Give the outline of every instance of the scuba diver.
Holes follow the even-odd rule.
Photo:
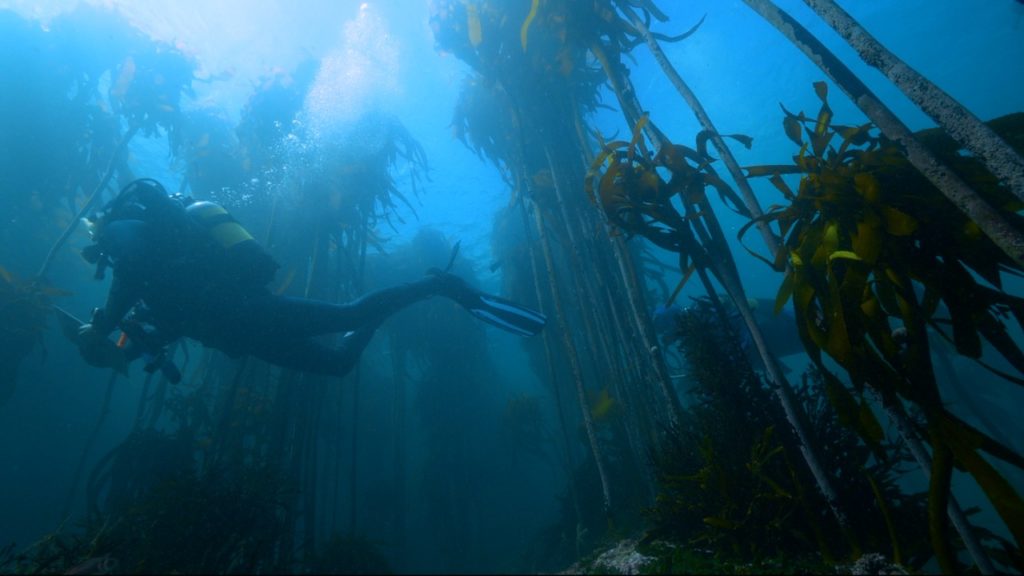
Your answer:
[[[547,322],[543,314],[474,289],[458,276],[448,273],[459,248],[456,243],[447,269],[431,269],[423,279],[374,291],[347,305],[273,294],[267,287],[279,265],[225,209],[214,203],[168,194],[160,183],[149,178],[132,181],[98,213],[86,220],[94,243],[82,251],[83,258],[96,265],[96,277],[102,279],[107,266],[113,269],[113,278],[105,305],[94,310],[91,321],[79,325],[76,341],[84,359],[92,365],[109,365],[110,333],[142,316],[145,335],[151,344],[139,340],[135,356],[147,355],[147,369],[168,370],[159,352],[169,343],[186,336],[232,356],[251,355],[276,365],[301,371],[341,377],[353,368],[378,326],[395,312],[418,301],[437,295],[452,299],[481,320],[521,336],[538,334]],[[332,348],[315,341],[314,336],[344,332],[340,344]]]

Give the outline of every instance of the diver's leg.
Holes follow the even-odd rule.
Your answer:
[[[272,364],[300,371],[338,377],[342,377],[349,373],[355,366],[374,333],[374,329],[364,329],[350,333],[343,338],[341,344],[336,348],[331,348],[307,338],[279,346],[265,346],[253,351],[253,355]]]
[[[479,319],[507,331],[524,336],[534,335],[544,327],[546,320],[543,314],[496,296],[485,294],[472,288],[461,278],[439,270],[434,270],[425,277],[416,281],[374,291],[349,304],[334,304],[313,300],[276,296],[268,292],[243,304],[237,323],[238,331],[250,334],[272,334],[278,337],[300,338],[329,333],[376,328],[387,318],[406,306],[435,295],[441,295],[458,303]]]
[[[350,303],[336,304],[315,300],[268,295],[251,303],[254,311],[275,332],[291,336],[307,336],[363,329],[375,329],[387,318],[399,310],[416,302],[441,293],[445,287],[445,282],[437,276],[428,276],[419,280],[374,291]]]

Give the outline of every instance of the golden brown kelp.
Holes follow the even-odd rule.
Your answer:
[[[760,209],[747,182],[722,137],[717,131],[699,101],[661,51],[657,35],[652,33],[627,4],[619,5],[639,39],[646,42],[665,73],[696,114],[704,129],[699,138],[701,154],[707,159],[698,158],[697,162],[711,162],[704,149],[708,139],[716,146],[743,193],[742,204],[725,182],[712,172],[702,177],[707,185],[714,186],[725,201],[740,211],[759,214]],[[780,367],[770,353],[741,293],[742,289],[734,266],[728,266],[718,272],[736,306],[742,313],[773,382],[777,382],[779,397],[792,416],[792,421],[798,432],[802,429],[792,404],[791,394]],[[671,145],[655,127],[641,118],[641,108],[627,75],[623,74],[621,64],[611,60],[600,44],[594,43],[591,48],[604,70],[628,122],[636,126],[642,126],[659,150]],[[709,206],[702,206],[698,213],[704,213],[711,236],[723,253],[728,253],[720,228]],[[814,463],[815,459],[807,437],[800,433],[805,440],[805,457],[818,478],[820,489],[830,494],[828,477]],[[694,266],[688,269],[685,262],[681,262],[681,270],[684,274],[684,282],[695,269],[706,285],[705,268],[695,261]],[[682,167],[682,149],[669,148],[666,158]],[[766,226],[760,226],[766,243],[770,247],[776,246],[776,240]],[[700,22],[690,30],[676,39],[686,38],[699,27]],[[834,508],[838,520],[842,523],[844,518],[838,508]],[[749,139],[732,135],[749,146]],[[709,287],[710,296],[717,297]],[[829,502],[835,502],[834,494]],[[638,135],[634,133],[634,143]]]
[[[955,140],[983,161],[987,169],[996,177],[1006,182],[1012,192],[1019,200],[1024,201],[1024,159],[996,133],[947,93],[924,77],[886,48],[833,0],[805,0],[806,4],[812,8],[856,50],[865,62],[881,71]]]
[[[781,32],[825,72],[888,138],[903,146],[907,160],[918,170],[1001,249],[1020,266],[1024,266],[1024,233],[1019,226],[1008,220],[998,206],[992,206],[946,165],[938,161],[934,155],[914,137],[907,126],[889,109],[830,51],[801,25],[786,13],[767,0],[743,0],[753,9]]]
[[[642,133],[650,124],[647,116],[643,116],[634,128],[631,142],[619,141],[606,144],[602,152],[592,163],[584,191],[602,208],[610,223],[619,230],[643,236],[660,247],[679,254],[680,269],[684,274],[684,283],[695,270],[710,298],[717,303],[717,294],[710,280],[710,273],[721,283],[741,314],[768,369],[777,395],[800,442],[801,452],[840,525],[845,526],[846,519],[830,479],[820,463],[788,384],[752,316],[725,238],[706,197],[705,188],[713,188],[725,204],[743,214],[749,214],[739,198],[710,166],[711,159],[706,150],[708,134],[703,132],[698,136],[696,148],[672,144],[652,125],[649,130],[659,149],[657,155],[647,150]],[[657,171],[658,167],[667,168],[673,176],[666,183]],[[677,198],[685,210],[681,214],[672,201]],[[750,139],[740,136],[732,136],[748,144]],[[632,109],[628,102],[622,101],[623,109]],[[718,303],[720,314],[725,312]]]
[[[1024,316],[1024,301],[1003,289],[1002,273],[1020,275],[1023,269],[910,164],[897,145],[883,136],[874,136],[871,124],[854,127],[833,124],[824,83],[814,85],[822,105],[816,118],[786,112],[783,129],[800,150],[792,165],[750,167],[749,176],[768,176],[788,203],[765,214],[761,219],[778,224],[787,248],[776,257],[787,258],[790,266],[777,297],[779,307],[792,297],[801,338],[813,361],[824,373],[826,389],[843,422],[856,427],[866,443],[878,443],[883,435],[862,395],[868,387],[878,392],[883,405],[900,414],[904,400],[920,409],[926,420],[926,437],[936,456],[932,461],[931,524],[937,553],[947,570],[955,566],[944,537],[949,472],[955,461],[976,479],[1019,544],[1024,538],[1024,502],[998,472],[980,456],[982,452],[1022,469],[1024,458],[953,415],[942,403],[929,353],[928,330],[952,341],[960,354],[980,360],[984,340],[1019,372],[1024,372],[1024,353],[1008,335],[1004,319],[1013,316],[1019,324]],[[1004,218],[1023,228],[1017,199],[989,177],[971,178],[977,160],[964,160],[963,175],[991,205],[1000,207]],[[836,361],[850,376],[853,392],[823,366],[822,351]],[[795,192],[782,176],[796,173],[802,178]],[[1015,382],[1024,382],[1019,376],[999,373]]]
[[[608,262],[604,265],[610,267],[614,275],[621,279],[621,292],[606,293],[606,297],[624,300],[625,304],[619,313],[612,307],[612,324],[617,325],[620,332],[631,333],[638,347],[629,352],[633,362],[648,366],[642,369],[635,364],[629,368],[640,374],[650,372],[650,382],[660,394],[655,397],[645,393],[644,387],[634,393],[639,399],[640,406],[653,399],[658,405],[653,407],[647,420],[651,422],[665,418],[673,420],[679,417],[678,400],[672,387],[664,360],[658,351],[658,343],[649,316],[650,306],[646,303],[638,268],[635,264],[633,252],[629,251],[620,236],[591,241],[595,255],[608,253]],[[607,82],[622,102],[636,103],[631,87],[618,80],[625,70],[620,58],[644,40],[641,33],[617,13],[613,2],[598,2],[585,9],[581,9],[574,19],[573,34],[568,37],[584,52],[590,52],[601,63],[601,67],[593,71],[603,82]],[[577,144],[583,152],[584,168],[593,162],[592,143],[586,136],[581,115],[588,111],[587,101],[581,100],[568,111],[574,119]],[[598,216],[584,207],[576,205],[575,210],[585,222],[584,231],[603,228]],[[662,21],[664,17],[650,1],[636,4],[647,23],[653,17]],[[691,34],[692,30],[673,38],[658,36],[668,41],[680,40]],[[639,111],[639,105],[625,108],[627,116]],[[577,190],[587,177],[583,173],[575,182]]]
[[[679,91],[693,107],[695,105],[690,101],[695,100],[689,90],[674,71],[669,63],[664,58],[661,54],[656,42],[649,38],[648,43],[659,62],[673,81]],[[768,232],[764,222],[760,220],[755,220],[760,228],[762,228],[762,232],[768,245],[771,250],[775,243],[774,236]],[[735,162],[730,162],[731,157],[720,143],[720,139],[715,137],[714,141],[723,155],[728,165],[732,166]],[[755,214],[759,212],[757,205],[756,200],[751,201],[752,195],[745,194],[748,208]],[[750,187],[746,184],[746,180],[742,174],[734,177],[743,190],[748,191]],[[705,128],[708,128],[706,115],[702,115],[697,102],[695,109],[698,113],[698,118],[705,124]],[[634,17],[633,20],[634,26],[641,30],[645,27]],[[777,261],[775,266],[780,266],[783,264]],[[619,99],[623,99],[621,95]]]
[[[749,184],[727,144],[694,92],[689,87],[663,52],[657,38],[628,6],[622,4],[620,7],[646,42],[656,60],[677,91],[694,113],[702,128],[705,136],[716,149],[741,193],[745,209],[755,217],[760,215],[761,209]],[[778,241],[767,226],[758,226],[766,245],[773,254],[777,249]],[[695,32],[704,19],[682,37],[685,37]]]

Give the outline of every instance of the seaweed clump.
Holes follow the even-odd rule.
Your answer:
[[[46,327],[52,305],[52,298],[66,293],[38,282],[24,281],[0,266],[0,405],[4,404],[13,394],[18,371],[21,363],[42,340],[42,334]]]
[[[859,542],[837,525],[798,454],[798,443],[763,377],[753,369],[727,322],[723,322],[709,300],[699,298],[681,315],[678,326],[679,343],[694,385],[686,416],[666,434],[661,448],[653,455],[660,489],[655,506],[648,511],[653,524],[646,541],[664,541],[678,545],[687,553],[662,556],[668,570],[678,570],[697,561],[739,563],[769,567],[816,565],[818,570],[830,570],[837,558],[860,556],[862,550],[882,552],[899,564],[917,569],[928,559],[928,541],[918,528],[926,519],[924,500],[918,495],[905,495],[896,485],[900,464],[906,459],[900,450],[890,450],[888,459],[880,460],[851,430],[842,426],[821,393],[821,376],[816,370],[807,373],[796,393],[826,466],[835,472],[836,488],[850,512],[849,523]],[[682,564],[674,567],[673,556]]]
[[[335,534],[325,543],[321,547],[311,564],[312,573],[329,574],[389,574],[393,572],[378,546],[364,536]]]
[[[186,470],[168,477],[117,510],[94,515],[85,530],[78,533],[64,534],[59,529],[41,540],[24,552],[12,556],[0,569],[26,573],[248,573],[288,571],[279,561],[280,549],[275,544],[285,531],[283,509],[286,484],[268,470],[252,467],[232,474]]]

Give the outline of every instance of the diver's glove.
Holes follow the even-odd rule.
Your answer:
[[[104,350],[106,335],[92,323],[84,323],[79,328],[77,342],[80,354],[87,363],[93,366],[100,367],[108,367],[105,361]]]
[[[83,323],[78,329],[78,337],[82,340],[90,340],[103,336],[97,328],[91,323]]]
[[[113,327],[108,326],[108,320],[103,308],[94,308],[92,313],[91,322],[82,324],[79,328],[77,342],[81,356],[88,364],[99,367],[108,367],[107,350],[110,344],[107,338]]]

